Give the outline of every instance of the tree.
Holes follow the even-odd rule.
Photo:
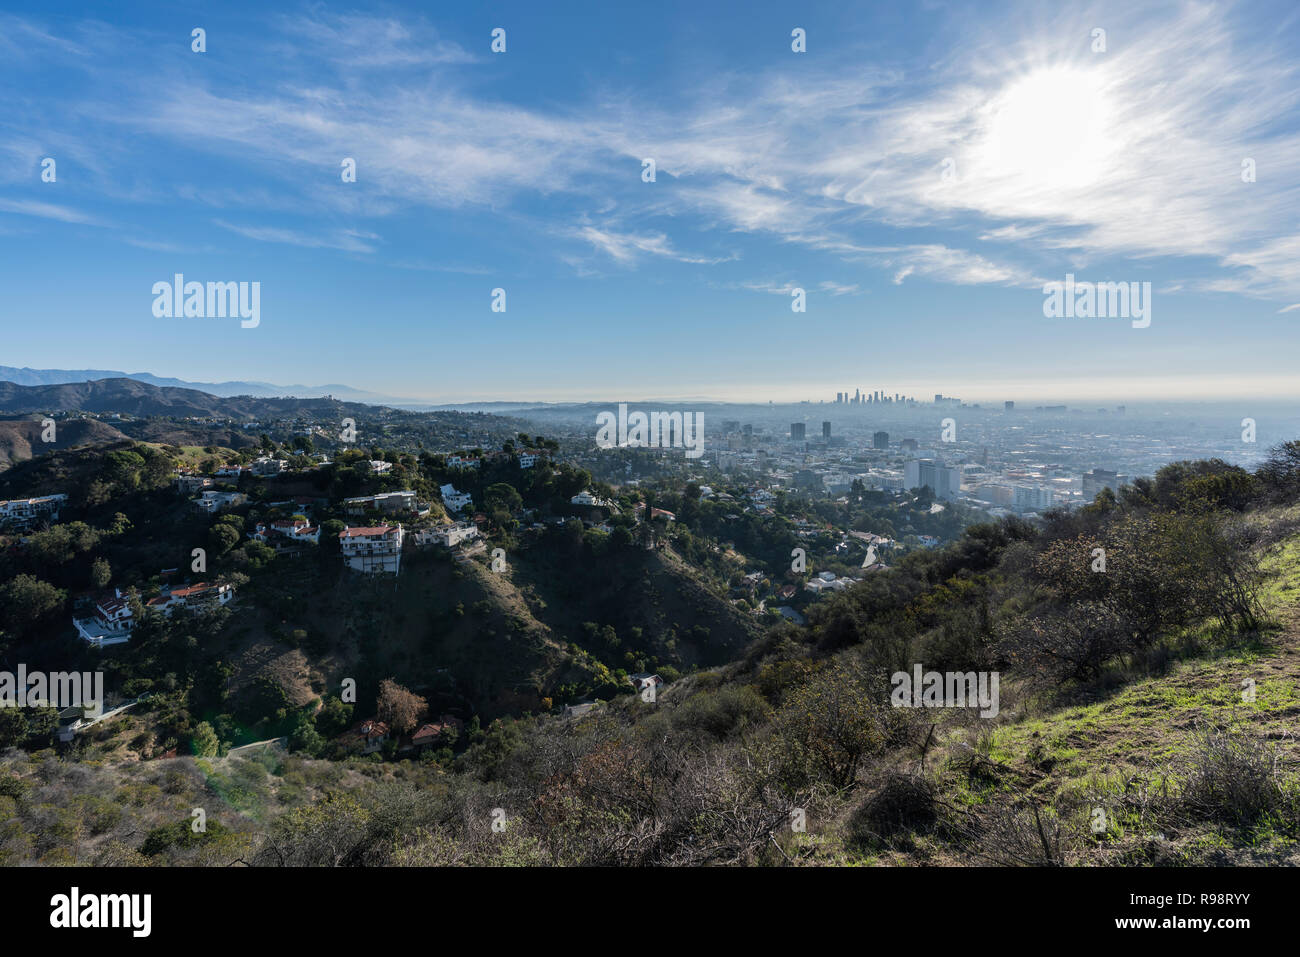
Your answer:
[[[223,555],[239,544],[240,534],[231,524],[219,523],[213,525],[209,531],[209,539],[214,549],[218,555]]]
[[[91,583],[96,588],[103,588],[107,586],[111,579],[111,567],[107,560],[101,557],[97,557],[92,564],[91,573]]]
[[[518,491],[512,486],[507,483],[497,483],[488,487],[484,492],[484,502],[486,510],[490,512],[500,510],[510,513],[516,512],[523,507],[523,501]]]
[[[19,632],[26,632],[60,607],[64,601],[65,593],[48,583],[28,574],[22,574],[0,585],[0,617],[7,626]]]
[[[191,741],[191,752],[198,757],[216,757],[220,749],[220,742],[211,724],[207,722],[201,722],[196,728]]]
[[[405,734],[415,730],[427,710],[427,701],[390,679],[384,679],[380,684],[377,706],[377,716],[397,733]]]

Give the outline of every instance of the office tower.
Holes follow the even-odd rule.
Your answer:
[[[829,440],[831,436],[831,421],[823,421],[822,426],[822,434],[824,440]]]
[[[952,500],[957,497],[961,489],[960,472],[956,469],[947,467],[940,463],[930,459],[919,459],[905,463],[904,471],[905,487],[910,490],[929,486],[938,499]]]
[[[859,401],[860,390],[855,389],[854,400],[855,405]]]
[[[1082,495],[1085,502],[1092,502],[1103,487],[1117,492],[1125,477],[1120,475],[1116,472],[1094,468],[1090,473],[1082,474]]]
[[[1009,400],[1004,402],[1004,412],[1011,412],[1014,410],[1015,402]]]
[[[873,449],[887,449],[889,445],[889,433],[885,431],[878,431],[873,434]]]
[[[790,436],[793,441],[804,441],[806,437],[806,427],[804,423],[792,423],[790,427]]]

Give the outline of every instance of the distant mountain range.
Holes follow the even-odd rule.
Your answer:
[[[0,381],[0,413],[14,415],[41,414],[71,411],[124,414],[132,416],[209,417],[251,420],[299,413],[365,413],[369,404],[343,401],[338,398],[262,397],[244,396],[222,397],[194,389],[155,385],[128,378],[109,378],[95,381],[26,386]]]
[[[328,396],[349,401],[391,405],[398,401],[409,403],[415,400],[400,400],[338,384],[331,384],[315,386],[291,385],[284,386],[254,381],[230,381],[213,383],[193,382],[173,378],[161,377],[148,373],[129,373],[120,371],[83,369],[79,370],[37,369],[0,366],[0,381],[25,386],[39,386],[81,383],[107,379],[128,379],[160,387],[194,389],[220,397],[238,396],[315,398]]]

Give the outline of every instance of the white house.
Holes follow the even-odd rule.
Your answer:
[[[447,464],[452,467],[473,468],[478,468],[480,465],[480,460],[475,457],[462,456],[457,454],[452,454],[447,457]]]
[[[244,493],[205,490],[199,499],[195,500],[195,504],[200,510],[210,513],[214,513],[225,508],[235,507],[243,504],[247,501],[247,497]]]
[[[348,527],[339,534],[341,548],[345,562],[349,567],[367,574],[382,573],[399,573],[400,557],[404,534],[400,524],[394,526]]]
[[[385,474],[393,469],[393,464],[382,460],[369,460],[369,466],[372,473],[377,474]]]
[[[282,543],[286,544],[319,543],[320,528],[302,520],[278,520],[268,523],[258,523],[251,537],[259,541],[274,544]]]
[[[590,490],[585,490],[571,497],[570,504],[578,506],[606,506],[610,503],[602,499],[593,495]]]
[[[538,458],[537,454],[529,452],[529,453],[519,453],[519,464],[521,469],[533,468]]]
[[[90,617],[83,619],[74,618],[73,623],[79,635],[89,644],[99,647],[127,642],[136,623],[127,598],[119,589],[114,589],[114,596],[102,598],[96,601]]]
[[[58,518],[59,510],[67,502],[67,495],[60,493],[47,496],[12,500],[0,501],[0,524],[12,524],[18,527],[25,528],[39,521],[52,521]]]
[[[425,546],[437,544],[447,547],[453,547],[464,541],[471,540],[478,536],[478,529],[474,524],[467,522],[459,522],[451,524],[443,525],[418,530],[414,534],[414,541],[417,546]]]
[[[472,503],[472,494],[457,491],[452,484],[444,484],[440,489],[443,502],[447,509],[454,511],[459,511]]]

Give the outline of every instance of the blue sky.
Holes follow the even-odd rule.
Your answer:
[[[1193,4],[859,4],[785,3],[276,5],[270,3],[64,4],[38,13],[0,13],[0,275],[5,293],[3,365],[114,368],[205,381],[331,382],[429,400],[643,398],[818,399],[858,387],[989,400],[1293,397],[1300,392],[1300,12],[1293,3]],[[243,330],[237,320],[155,318],[151,286],[179,272],[189,280],[261,282],[261,325]],[[1152,283],[1152,321],[1044,318],[1042,285],[1070,273],[1083,280]],[[791,312],[791,287],[807,290],[807,312]],[[341,181],[343,158],[357,160],[357,183]],[[507,290],[507,312],[489,309],[495,287]],[[495,27],[506,29],[506,53],[489,50]],[[793,28],[806,30],[807,53],[791,51]],[[206,53],[191,51],[193,28],[206,30]],[[43,158],[56,159],[57,181],[42,182]],[[656,182],[642,182],[642,159],[656,160]],[[1244,159],[1254,160],[1255,182],[1242,181]]]

